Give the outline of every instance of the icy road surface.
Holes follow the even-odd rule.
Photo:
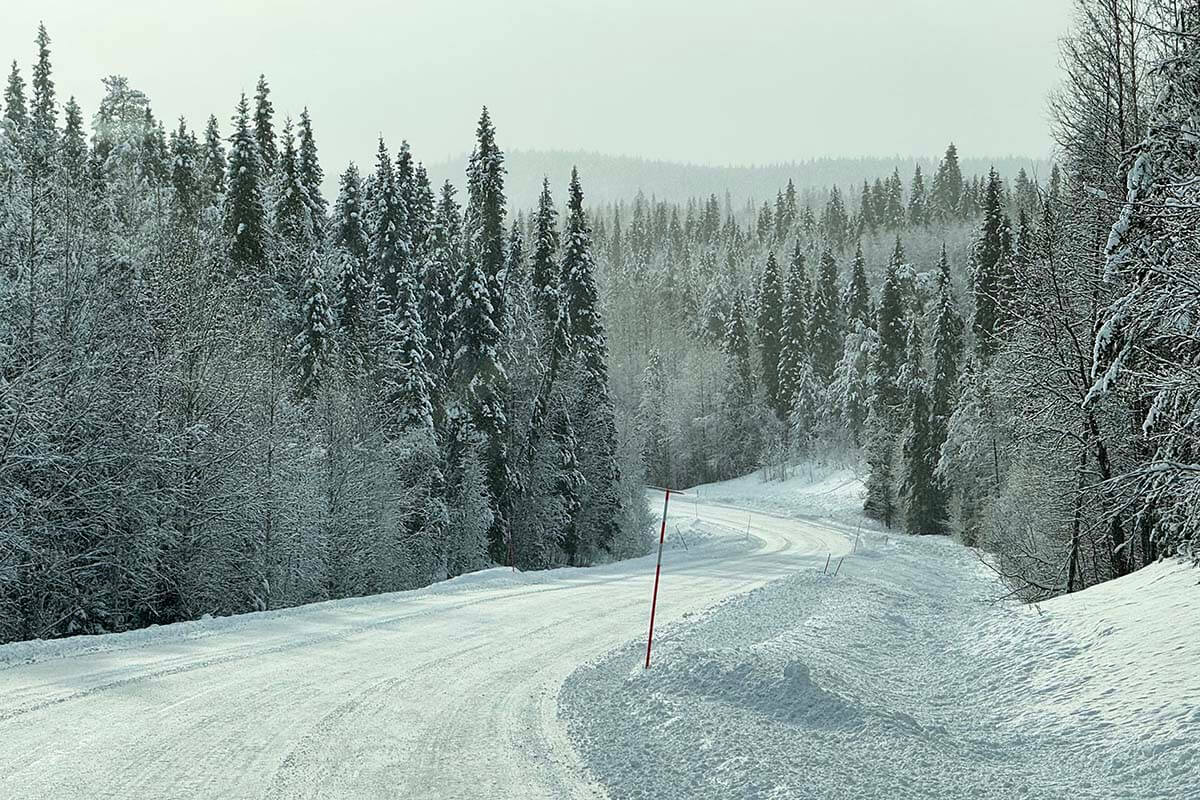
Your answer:
[[[422,590],[112,635],[0,646],[0,798],[43,798],[569,798],[601,796],[569,743],[556,711],[561,684],[581,663],[646,634],[654,556],[597,568],[517,575],[498,569]],[[753,514],[751,538],[719,536],[666,550],[657,619],[664,624],[710,605],[849,551],[848,537],[831,527]],[[747,512],[680,497],[669,530],[696,516],[709,523],[746,530]]]

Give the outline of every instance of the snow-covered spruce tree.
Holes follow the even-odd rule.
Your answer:
[[[823,253],[819,270],[813,287],[809,336],[810,340],[811,361],[815,378],[826,386],[832,378],[834,369],[841,354],[843,329],[841,319],[837,262],[829,250]]]
[[[411,245],[409,233],[406,207],[400,195],[390,155],[381,137],[378,144],[374,179],[372,184],[373,206],[369,211],[368,224],[371,232],[370,249],[371,271],[382,315],[395,306],[401,279],[408,270]]]
[[[568,195],[568,211],[563,233],[562,277],[573,361],[576,367],[572,420],[579,445],[579,466],[585,482],[580,491],[581,509],[578,516],[581,553],[585,559],[591,560],[612,549],[624,533],[619,525],[623,517],[620,471],[618,467],[614,409],[608,382],[608,351],[605,330],[601,320],[590,231],[583,205],[583,195],[577,171],[573,169]]]
[[[535,237],[532,258],[532,276],[534,300],[542,324],[548,332],[557,324],[561,306],[561,275],[557,261],[558,235],[556,224],[557,214],[550,191],[549,178],[544,178],[537,209],[534,219]],[[618,218],[616,225],[616,237],[619,242],[620,231]]]
[[[339,194],[335,200],[331,242],[336,261],[336,306],[338,327],[346,343],[347,354],[353,362],[360,363],[364,355],[367,318],[370,313],[371,279],[369,272],[369,235],[366,227],[362,180],[357,168],[352,162],[339,178]]]
[[[745,301],[739,291],[734,297],[724,341],[724,383],[721,393],[721,439],[719,443],[718,472],[722,477],[733,477],[754,469],[758,464],[763,449],[762,432],[757,412],[752,350],[746,318]]]
[[[322,193],[324,173],[319,161],[311,117],[306,106],[302,111],[299,120],[297,167],[301,185],[304,189],[311,217],[311,227],[315,238],[319,241],[324,240],[327,223],[328,204]]]
[[[313,250],[309,255],[300,298],[300,330],[293,343],[297,361],[297,397],[302,400],[312,400],[326,377],[334,344],[336,324],[325,284],[324,258]]]
[[[311,211],[312,203],[303,184],[291,119],[287,118],[282,133],[283,146],[278,158],[274,196],[274,240],[278,249],[276,261],[278,278],[283,296],[289,303],[299,298],[305,282],[312,276],[308,267],[316,242]]]
[[[386,338],[386,351],[381,356],[381,399],[388,461],[406,490],[397,494],[393,531],[398,535],[397,549],[402,553],[402,567],[407,585],[423,585],[447,573],[448,533],[449,513],[444,499],[445,489],[439,446],[433,422],[432,394],[434,381],[429,371],[430,358],[419,310],[419,286],[415,275],[403,274],[400,279],[395,303],[381,319],[381,327]]]
[[[783,289],[774,252],[770,251],[767,256],[766,265],[761,279],[758,297],[757,336],[762,367],[762,379],[768,404],[782,420],[787,417],[786,398],[781,397],[779,376],[782,347],[781,337],[783,332]]]
[[[910,191],[907,211],[909,224],[914,227],[929,224],[928,199],[920,165],[915,165]]]
[[[209,203],[216,204],[218,200],[225,192],[226,180],[226,155],[216,115],[210,115],[205,127],[202,162],[202,173]]]
[[[1012,250],[1010,224],[1004,211],[1001,180],[993,168],[989,173],[984,203],[984,218],[979,239],[974,252],[974,272],[973,276],[974,308],[972,327],[976,350],[985,362],[997,349],[1004,322],[1005,309],[1011,300],[1007,290],[1011,285],[1011,266]]]
[[[253,120],[254,139],[263,172],[267,175],[273,174],[279,157],[273,122],[274,107],[269,98],[270,89],[264,74],[260,74],[254,95],[255,105]]]
[[[865,261],[860,240],[857,245],[855,255],[852,263],[850,280],[847,288],[844,305],[847,330],[852,332],[856,322],[867,328],[872,327],[874,323],[871,307],[870,294],[865,271]]]
[[[932,373],[929,384],[930,425],[935,451],[939,452],[946,439],[949,420],[957,399],[959,368],[963,345],[963,321],[958,312],[953,295],[947,254],[944,244],[939,262],[938,289],[933,337],[931,342],[932,360]]]
[[[234,131],[230,140],[230,151],[228,163],[228,182],[223,208],[224,230],[229,240],[229,258],[233,271],[233,277],[245,287],[247,295],[261,302],[269,295],[273,278],[268,260],[268,233],[262,186],[262,167],[254,134],[250,127],[249,108],[244,94],[240,99],[233,121]]]
[[[918,322],[914,316],[910,322],[907,346],[905,427],[901,447],[901,465],[898,496],[902,510],[905,532],[912,534],[946,534],[947,507],[940,482],[934,478],[939,455],[939,447],[930,424],[930,408],[926,375],[922,362],[924,357]]]
[[[484,443],[484,462],[494,518],[488,535],[489,553],[496,562],[508,562],[507,510],[511,507],[513,481],[509,470],[506,426],[503,401],[506,378],[499,349],[505,320],[502,279],[505,263],[505,234],[504,157],[495,140],[495,129],[484,107],[476,131],[476,145],[468,164],[468,200],[463,223],[464,251],[456,281],[452,326],[456,335],[454,377],[460,404],[459,413],[465,414]]]
[[[953,142],[947,148],[934,178],[930,194],[930,209],[932,218],[943,221],[959,217],[963,213],[959,203],[963,193],[963,177],[959,163],[957,149]]]
[[[808,333],[810,321],[810,294],[804,256],[797,241],[788,275],[781,330],[781,348],[779,378],[780,392],[788,404],[788,419],[792,416],[792,404],[803,381],[811,377],[811,368]]]
[[[906,358],[907,326],[908,316],[901,284],[900,271],[905,266],[903,248],[897,236],[894,252],[886,268],[877,317],[878,344],[872,369],[872,401],[867,423],[867,459],[870,471],[867,481],[867,496],[864,507],[867,514],[890,527],[895,517],[896,503],[894,482],[896,441],[903,424],[901,416],[905,395],[900,375]]]
[[[447,390],[454,358],[455,328],[453,297],[456,278],[461,268],[461,219],[453,185],[446,181],[442,187],[422,264],[421,318],[425,328],[427,346],[430,356],[430,372],[434,379],[432,400],[435,428],[441,433],[445,427],[447,404]]]

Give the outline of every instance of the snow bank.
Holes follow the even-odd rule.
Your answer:
[[[636,642],[574,672],[560,697],[560,714],[587,765],[615,798],[1200,798],[1200,571],[1168,564],[1037,608],[997,600],[1006,592],[973,553],[946,540],[871,536],[834,578],[810,569],[666,628],[650,671],[640,669],[641,647]]]

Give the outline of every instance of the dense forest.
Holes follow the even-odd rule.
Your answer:
[[[49,37],[42,27],[28,85],[15,61],[7,81],[0,138],[0,562],[0,641],[104,631],[414,587],[494,564],[533,568],[628,556],[646,549],[647,522],[638,452],[621,446],[608,387],[606,337],[580,180],[572,175],[562,219],[547,188],[533,216],[507,223],[504,158],[486,108],[480,118],[462,207],[453,184],[433,187],[405,143],[393,153],[381,139],[372,171],[346,167],[331,207],[319,191],[324,177],[311,116],[278,120],[263,77],[253,98],[241,97],[225,130],[214,116],[198,131],[182,120],[168,132],[145,95],[120,76],[105,79],[106,94],[88,127],[77,103],[56,98]]]
[[[1076,28],[1063,44],[1067,81],[1051,102],[1059,160],[1042,184],[1024,172],[965,177],[953,144],[931,177],[916,167],[906,181],[897,172],[859,187],[829,187],[820,210],[798,204],[795,185],[737,214],[717,200],[679,205],[644,201],[614,208],[598,223],[610,300],[618,409],[640,412],[650,480],[682,484],[730,477],[758,468],[767,479],[786,476],[790,465],[814,457],[864,463],[866,512],[886,526],[920,534],[953,534],[998,556],[988,560],[1024,598],[1042,598],[1119,576],[1168,554],[1193,553],[1196,534],[1196,322],[1194,177],[1200,169],[1194,142],[1197,11],[1183,3],[1078,0]]]
[[[1196,131],[1199,14],[1176,0],[1077,0],[1077,25],[1062,45],[1066,80],[1051,102],[1057,161],[1044,177],[1009,160],[996,169],[965,171],[953,143],[936,165],[916,160],[855,184],[783,181],[769,198],[713,192],[682,201],[674,189],[585,207],[580,177],[515,198],[506,192],[505,156],[486,108],[480,117],[461,195],[450,179],[435,185],[404,142],[393,151],[381,138],[370,170],[347,165],[329,202],[311,115],[279,119],[265,77],[235,104],[231,123],[165,124],[127,78],[111,76],[89,126],[79,105],[55,95],[49,35],[41,28],[29,80],[14,61],[4,93],[0,157],[0,641],[105,631],[415,587],[496,564],[525,569],[587,564],[644,553],[649,545],[644,485],[686,486],[755,472],[772,481],[815,459],[861,465],[866,513],[890,529],[955,536],[992,554],[987,560],[1028,600],[1077,590],[1171,555],[1196,552],[1197,438]]]

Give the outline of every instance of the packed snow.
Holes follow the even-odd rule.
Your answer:
[[[416,591],[180,624],[118,634],[0,646],[0,797],[40,798],[143,797],[265,797],[594,798],[606,793],[580,762],[557,714],[558,695],[567,676],[581,664],[632,640],[644,643],[654,569],[654,555],[600,567],[525,573],[494,569]],[[687,508],[680,498],[670,522],[658,602],[658,622],[664,625],[851,548],[846,535],[826,527],[760,516],[747,534],[742,510],[702,505]]]

